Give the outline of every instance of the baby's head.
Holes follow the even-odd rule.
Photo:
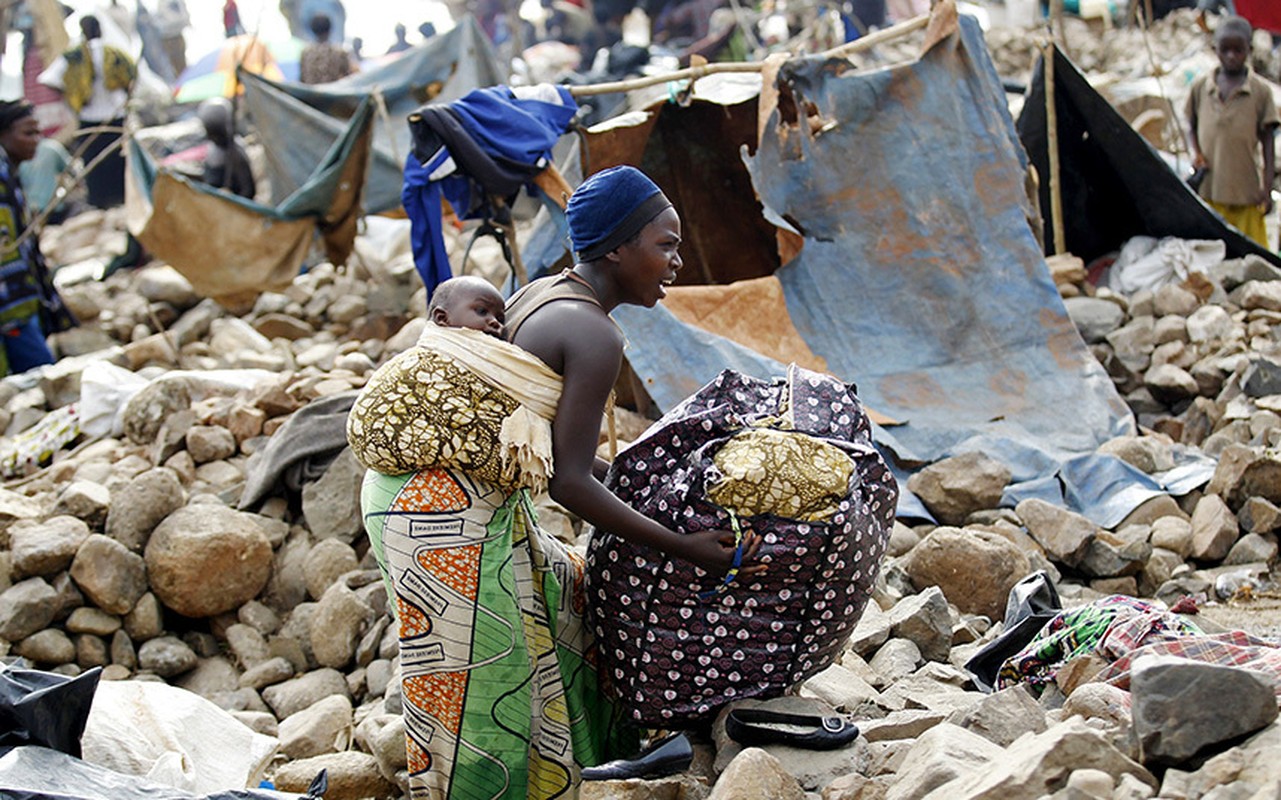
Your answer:
[[[505,303],[501,294],[486,280],[474,276],[462,276],[449,279],[438,285],[432,295],[428,310],[428,317],[431,322],[441,327],[470,328],[502,339],[505,317]]]

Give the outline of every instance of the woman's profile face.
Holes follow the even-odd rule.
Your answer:
[[[622,291],[621,302],[653,308],[666,294],[666,287],[674,281],[683,263],[679,253],[681,241],[681,225],[679,216],[674,208],[668,207],[644,227],[635,239],[620,246],[617,251],[619,284]]]
[[[34,116],[29,115],[14,122],[0,134],[0,144],[7,153],[11,161],[16,165],[34,157],[41,137],[38,123]]]

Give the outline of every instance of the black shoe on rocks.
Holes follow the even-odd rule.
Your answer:
[[[686,734],[680,733],[665,738],[633,760],[616,760],[595,767],[585,768],[581,771],[582,780],[590,781],[620,780],[641,778],[650,779],[665,777],[685,771],[690,765],[694,756],[691,744]]]
[[[731,711],[726,719],[726,734],[737,743],[747,746],[761,746],[775,744],[814,750],[829,750],[842,748],[853,742],[859,734],[858,727],[845,718],[790,714],[760,709],[741,708]]]

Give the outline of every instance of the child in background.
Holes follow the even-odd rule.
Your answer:
[[[1210,74],[1201,76],[1194,82],[1187,103],[1194,167],[1208,170],[1199,189],[1200,196],[1232,225],[1265,248],[1268,244],[1264,218],[1272,210],[1271,189],[1275,175],[1274,133],[1281,122],[1268,85],[1249,68],[1253,29],[1244,18],[1232,16],[1224,19],[1215,31],[1215,49],[1221,65]],[[1262,152],[1262,176],[1259,169],[1260,148]]]

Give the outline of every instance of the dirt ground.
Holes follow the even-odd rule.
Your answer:
[[[1200,614],[1212,622],[1229,629],[1240,629],[1265,638],[1281,640],[1281,592],[1261,592],[1248,599],[1238,599],[1202,607]]]

